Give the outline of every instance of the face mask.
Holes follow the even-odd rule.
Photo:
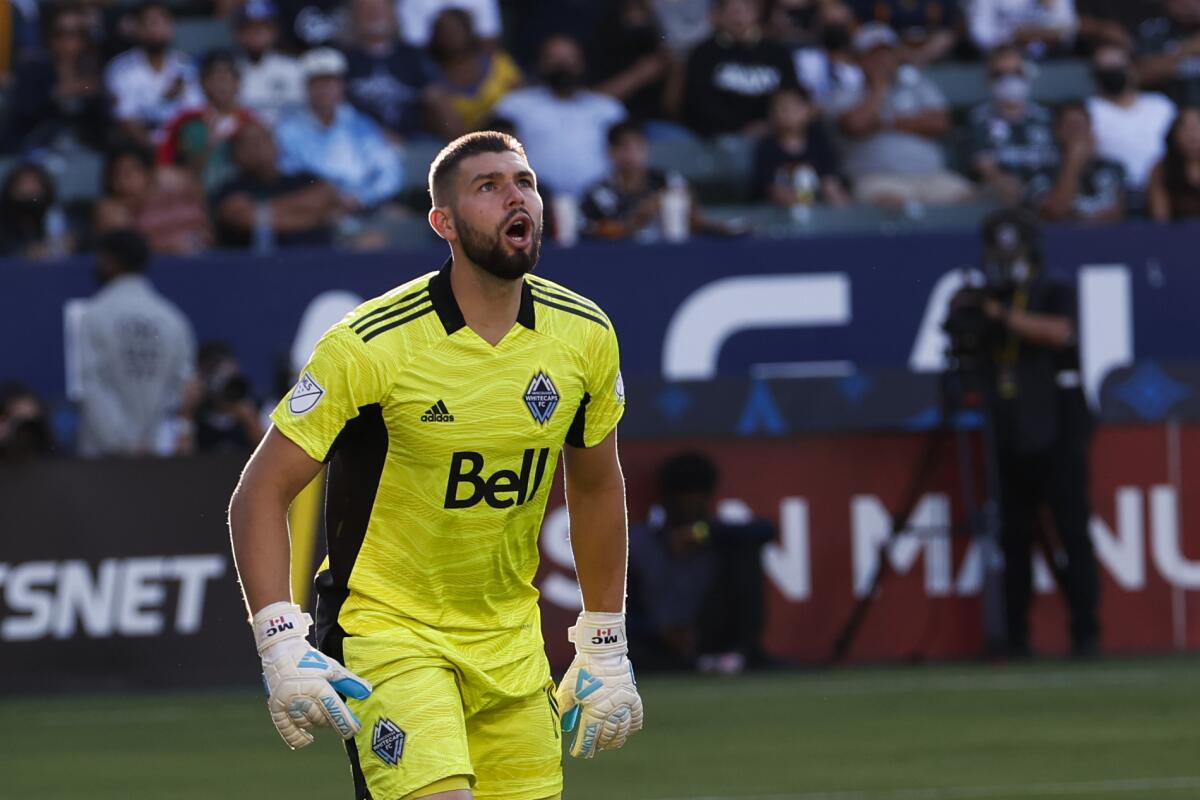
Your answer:
[[[1114,96],[1122,94],[1129,85],[1129,72],[1123,68],[1105,68],[1094,71],[1094,78],[1102,94],[1108,96]]]
[[[1004,103],[1019,103],[1027,100],[1030,93],[1030,81],[1022,75],[1010,74],[998,78],[992,82],[991,87],[992,98],[997,102]]]
[[[576,72],[568,68],[560,67],[548,71],[543,75],[543,79],[553,92],[564,94],[568,93],[577,88],[580,82],[580,75]]]
[[[851,41],[850,31],[847,27],[839,25],[826,27],[822,32],[821,43],[824,49],[831,51],[839,51],[847,49],[850,45]]]

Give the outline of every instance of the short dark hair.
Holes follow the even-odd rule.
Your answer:
[[[612,125],[607,132],[607,143],[610,148],[618,145],[623,138],[630,135],[638,136],[642,138],[646,138],[646,134],[642,127],[636,122],[629,120],[623,120]]]
[[[429,192],[434,206],[442,205],[453,198],[453,178],[458,165],[464,160],[472,156],[485,153],[495,153],[514,152],[523,158],[527,158],[523,146],[514,136],[496,131],[478,131],[466,134],[452,141],[443,148],[431,163],[428,179]]]
[[[109,257],[125,273],[140,273],[144,271],[149,261],[150,251],[145,239],[140,233],[131,229],[118,229],[102,234],[96,242],[97,255]]]
[[[149,150],[134,145],[128,144],[112,150],[105,163],[103,174],[103,190],[110,195],[113,191],[113,180],[117,166],[124,158],[133,158],[148,171],[153,172],[155,164],[153,157]]]
[[[1024,62],[1026,58],[1024,51],[1013,43],[1000,45],[990,51],[987,56],[987,64],[989,68],[997,61],[1004,57],[1015,56],[1019,58]]]
[[[797,84],[792,86],[785,86],[775,90],[770,96],[768,102],[768,107],[772,107],[779,98],[790,95],[798,97],[807,104],[813,103],[811,93],[805,86]]]
[[[227,67],[239,74],[236,56],[231,50],[224,48],[216,48],[205,53],[200,62],[200,75],[202,80],[207,78],[216,68],[223,66]]]
[[[661,495],[665,497],[685,493],[696,492],[708,495],[715,493],[719,478],[718,470],[714,462],[705,454],[697,451],[684,451],[673,455],[663,462],[659,471],[659,487]]]

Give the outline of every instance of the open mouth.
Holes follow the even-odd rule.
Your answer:
[[[517,214],[504,230],[504,236],[513,247],[523,250],[531,241],[533,230],[532,220],[526,214]]]

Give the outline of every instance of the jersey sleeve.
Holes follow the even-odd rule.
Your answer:
[[[619,349],[615,333],[609,325],[593,342],[586,367],[585,386],[586,395],[582,401],[566,437],[566,443],[574,447],[590,448],[600,443],[614,430],[624,412],[625,394],[620,369]]]
[[[270,416],[277,429],[317,461],[326,461],[336,440],[347,423],[358,416],[363,408],[381,402],[385,387],[379,377],[380,371],[370,358],[362,343],[352,331],[339,325],[327,332],[317,344],[296,385],[279,403]]]

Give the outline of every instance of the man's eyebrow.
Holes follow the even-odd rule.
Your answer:
[[[473,184],[483,180],[495,180],[504,177],[504,172],[494,171],[487,173],[481,173],[474,176],[469,183]],[[529,170],[520,170],[514,174],[514,178],[534,178],[534,174]]]

